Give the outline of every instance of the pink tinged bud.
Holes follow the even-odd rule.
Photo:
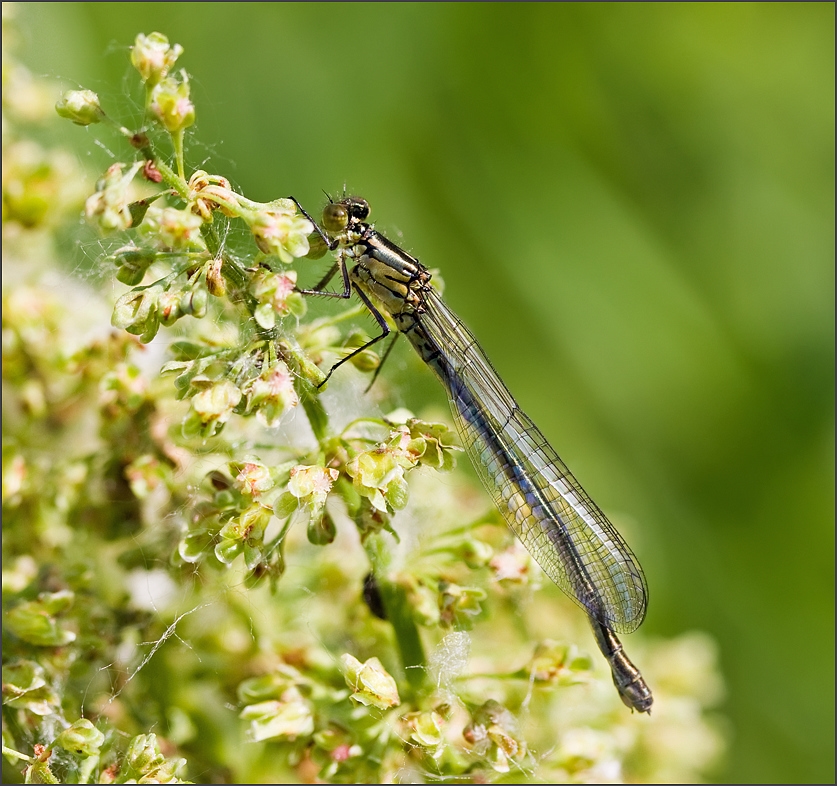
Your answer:
[[[275,304],[284,304],[287,300],[288,296],[295,290],[296,282],[296,271],[289,271],[288,273],[277,275],[276,286],[273,300]]]
[[[124,473],[132,491],[139,500],[147,497],[151,491],[158,487],[162,479],[162,468],[159,461],[153,456],[146,454],[136,459],[124,469]]]
[[[195,119],[195,107],[189,99],[189,85],[187,75],[182,71],[182,82],[172,78],[166,78],[154,87],[150,95],[149,108],[166,130],[173,134],[184,130],[193,124]]]
[[[469,745],[476,745],[487,739],[487,731],[484,725],[478,724],[472,724],[463,729],[463,737]]]
[[[293,376],[285,363],[281,361],[263,371],[259,377],[249,382],[245,388],[248,398],[247,412],[255,410],[257,419],[269,428],[278,425],[283,414],[298,404],[298,398],[293,382]]]
[[[99,103],[99,98],[95,92],[88,90],[72,90],[64,93],[55,106],[56,112],[62,117],[70,120],[76,124],[84,126],[100,122],[104,115]]]
[[[301,500],[314,499],[323,501],[330,491],[334,482],[339,477],[339,472],[335,469],[322,467],[317,465],[311,466],[298,465],[291,469],[288,489],[293,496]]]
[[[183,314],[180,308],[183,294],[182,292],[174,290],[170,290],[161,294],[158,303],[159,316],[162,323],[168,327],[175,323]]]
[[[338,746],[329,754],[333,761],[341,763],[349,759],[351,755],[351,746],[345,743]]]
[[[498,581],[507,581],[518,584],[523,584],[527,582],[530,574],[531,560],[527,551],[516,543],[504,551],[497,554],[490,560],[489,565]]]
[[[249,462],[244,464],[236,479],[236,484],[244,494],[256,497],[273,487],[274,483],[268,468],[262,464],[252,463]]]
[[[305,256],[310,250],[308,238],[314,228],[310,221],[295,213],[295,209],[274,206],[256,214],[249,223],[257,245],[262,252],[278,256],[282,263],[289,264],[296,258]]]
[[[154,183],[158,183],[162,182],[162,176],[154,161],[149,159],[144,164],[142,173],[144,178],[149,181]]]
[[[132,65],[136,68],[144,82],[152,87],[166,77],[178,58],[183,53],[183,48],[179,45],[170,46],[167,37],[157,32],[153,32],[149,35],[139,34],[136,38],[131,54]]]
[[[297,278],[296,271],[287,271],[286,273],[274,274],[262,269],[254,275],[250,287],[251,291],[260,303],[254,315],[257,322],[264,329],[272,329],[275,325],[276,317],[284,317],[293,312],[300,316],[299,304],[304,302],[299,294],[295,290]]]

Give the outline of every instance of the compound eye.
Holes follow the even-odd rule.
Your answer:
[[[370,213],[370,208],[368,202],[364,199],[356,197],[352,197],[347,201],[349,208],[352,217],[360,221],[365,221],[368,217]]]
[[[348,225],[349,213],[345,206],[339,203],[330,203],[324,208],[323,215],[323,226],[330,232],[339,232],[345,229]]]

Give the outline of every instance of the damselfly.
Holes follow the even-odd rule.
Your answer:
[[[302,292],[348,298],[354,290],[380,326],[382,333],[338,362],[328,373],[392,332],[387,318],[403,333],[446,388],[462,441],[481,479],[510,527],[549,577],[586,612],[599,648],[609,663],[621,700],[631,709],[649,713],[653,698],[647,684],[623,651],[615,632],[633,632],[642,622],[646,612],[648,592],[644,574],[630,548],[515,401],[466,325],[451,311],[430,283],[431,274],[420,262],[376,231],[367,221],[370,210],[367,201],[354,197],[328,203],[323,213],[323,230],[304,212],[328,247],[336,253],[336,263],[316,288]],[[335,293],[321,290],[338,271],[342,275],[343,291]]]

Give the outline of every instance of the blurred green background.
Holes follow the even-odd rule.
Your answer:
[[[127,49],[137,33],[159,30],[183,45],[198,115],[190,163],[230,176],[253,199],[293,195],[317,212],[324,190],[364,194],[370,201],[379,227],[444,275],[448,300],[477,334],[509,387],[603,508],[609,510],[640,556],[652,590],[645,634],[670,636],[697,627],[717,637],[729,692],[724,710],[733,724],[731,750],[719,781],[804,783],[834,780],[834,5],[830,3],[722,4],[335,4],[29,3],[18,8],[22,58],[37,74],[99,91],[106,110],[128,83]],[[443,402],[442,392],[403,346],[391,370],[405,383],[404,403]],[[93,147],[86,131],[67,129],[81,151]],[[104,168],[108,152],[97,148],[90,166]]]

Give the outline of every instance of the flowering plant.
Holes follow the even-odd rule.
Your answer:
[[[79,126],[103,125],[124,142],[124,153],[83,197],[66,184],[80,180],[59,154],[31,146],[22,123],[4,138],[4,263],[29,272],[3,291],[4,388],[9,394],[3,453],[4,755],[8,767],[23,768],[27,782],[176,782],[187,775],[214,780],[376,782],[403,779],[598,781],[695,778],[719,755],[723,739],[703,713],[721,696],[711,641],[698,636],[648,646],[644,661],[658,697],[652,720],[630,717],[579,639],[582,622],[549,588],[537,593],[538,570],[466,479],[440,483],[436,473],[453,471],[458,450],[449,427],[402,412],[349,414],[348,391],[381,362],[371,350],[355,355],[324,396],[327,368],[367,341],[358,329],[344,329],[361,307],[310,320],[297,281],[325,251],[311,222],[288,197],[257,203],[238,192],[224,175],[188,168],[186,135],[197,117],[186,72],[176,69],[184,50],[159,33],[137,36],[129,58],[145,89],[145,125],[133,130],[112,118],[91,90],[68,90],[57,100],[56,112]],[[73,306],[103,300],[90,289],[49,289],[50,266],[30,265],[37,232],[49,242],[63,217],[80,209],[101,238],[98,271],[128,287],[112,304],[111,331],[78,341],[79,311],[101,325],[98,308]],[[14,67],[4,68],[4,105],[14,117]],[[155,365],[154,351],[165,343],[165,357]]]

